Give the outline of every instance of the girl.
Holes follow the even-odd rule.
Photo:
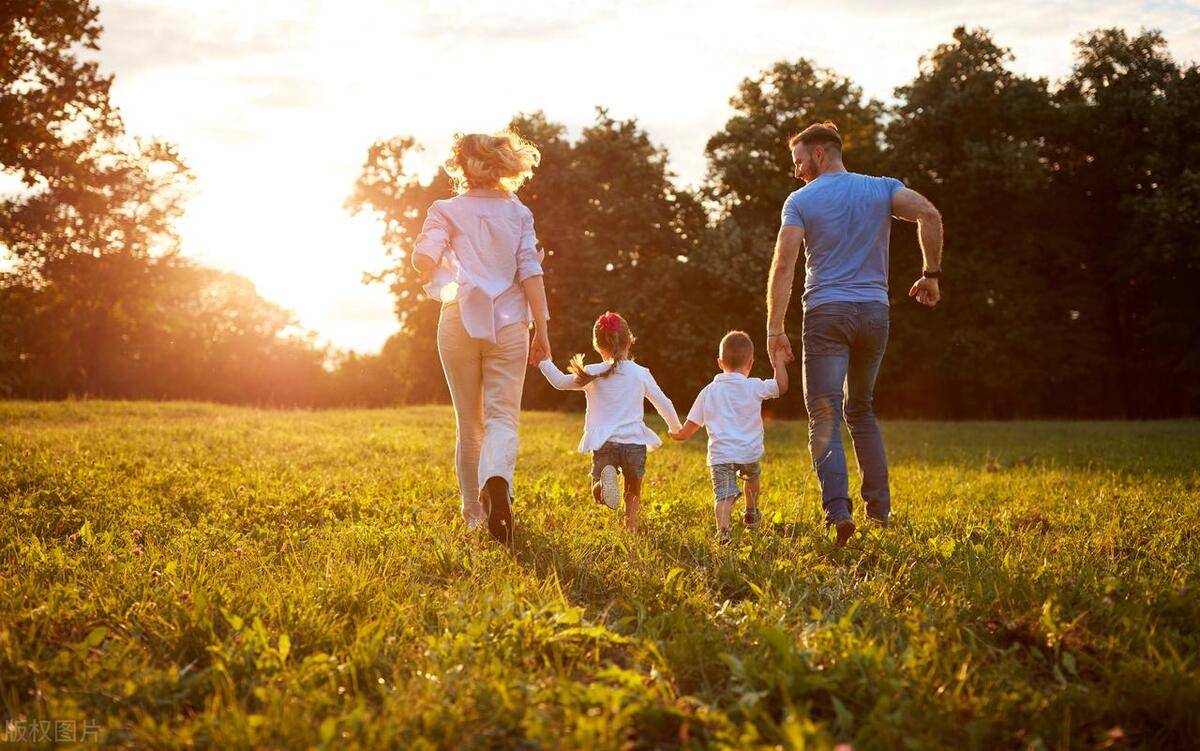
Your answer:
[[[456,197],[433,202],[415,245],[411,261],[427,283],[423,289],[442,304],[437,336],[439,354],[456,414],[456,468],[463,516],[469,529],[486,529],[504,544],[512,544],[512,484],[518,448],[519,411],[526,367],[550,356],[547,306],[532,214],[514,195],[541,160],[537,148],[510,131],[493,134],[456,135],[452,154],[443,167],[458,189]],[[529,339],[530,322],[534,323],[532,346]]]
[[[585,365],[582,354],[575,355],[569,367],[570,374],[561,373],[548,356],[539,363],[540,371],[557,390],[583,390],[587,403],[583,436],[577,450],[593,453],[591,476],[593,497],[616,511],[620,502],[616,478],[618,471],[624,476],[625,524],[630,531],[636,531],[647,449],[661,445],[661,439],[645,425],[643,400],[648,398],[673,432],[682,428],[672,403],[661,390],[649,370],[633,362],[629,353],[635,339],[626,321],[617,313],[607,312],[595,322],[593,329],[593,347],[605,362]]]

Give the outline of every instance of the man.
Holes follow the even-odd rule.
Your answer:
[[[908,295],[929,308],[938,304],[942,248],[942,225],[939,213],[927,199],[892,178],[874,177],[848,172],[842,161],[842,140],[833,122],[813,124],[789,140],[796,176],[807,184],[786,199],[768,282],[768,357],[794,360],[794,352],[783,326],[801,245],[805,250],[802,341],[804,398],[809,417],[809,446],[821,489],[826,528],[835,528],[838,545],[844,545],[854,532],[846,460],[840,437],[840,419],[845,416],[862,476],[861,492],[869,519],[886,527],[891,510],[886,453],[872,406],[874,385],[887,343],[889,323],[888,260],[891,216],[916,223],[924,262],[923,275],[912,285]]]

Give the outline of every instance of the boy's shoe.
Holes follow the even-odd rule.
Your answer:
[[[762,521],[762,517],[760,509],[756,506],[754,507],[747,507],[743,518],[743,522],[745,526],[751,529],[757,529],[760,525]]]
[[[492,477],[487,480],[480,492],[480,500],[488,516],[487,525],[489,533],[497,540],[503,544],[511,546],[513,537],[513,523],[508,491],[508,483],[501,477]]]
[[[837,536],[836,543],[839,547],[845,546],[856,530],[855,524],[850,519],[836,524],[835,527]]]
[[[474,533],[485,529],[487,525],[485,520],[481,518],[472,518],[466,522],[466,527],[469,533]]]
[[[716,537],[718,544],[723,545],[728,545],[731,541],[731,531],[727,528],[718,530]]]
[[[601,487],[601,497],[603,501],[610,509],[617,510],[620,506],[620,495],[617,477],[617,469],[611,465],[605,465],[601,471],[600,475]]]

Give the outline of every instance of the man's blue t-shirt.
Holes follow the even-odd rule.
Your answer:
[[[888,305],[888,267],[892,196],[905,186],[895,178],[870,176],[847,172],[825,174],[790,195],[783,206],[782,226],[798,226],[804,229],[806,274],[802,303],[805,312],[827,302],[880,302]]]

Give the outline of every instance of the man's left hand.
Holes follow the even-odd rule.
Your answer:
[[[923,276],[916,281],[910,289],[909,296],[915,299],[919,303],[933,308],[940,300],[940,292],[938,279],[934,278],[928,278]]]

